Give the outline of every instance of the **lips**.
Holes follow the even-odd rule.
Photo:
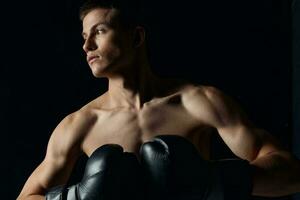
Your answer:
[[[95,60],[99,58],[99,56],[93,55],[89,56],[87,58],[88,63],[91,63]]]

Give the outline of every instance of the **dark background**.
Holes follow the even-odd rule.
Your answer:
[[[145,14],[148,24],[148,40],[149,52],[153,69],[162,76],[174,76],[188,79],[199,84],[214,85],[237,100],[245,109],[251,120],[277,137],[287,149],[292,149],[292,144],[296,145],[292,132],[293,123],[292,90],[293,65],[292,52],[292,15],[291,6],[298,3],[285,0],[239,0],[187,1],[146,1],[144,6]],[[41,0],[3,2],[1,12],[2,59],[0,71],[1,95],[0,101],[1,109],[0,117],[2,130],[1,145],[2,158],[1,167],[2,174],[1,199],[15,199],[29,175],[43,159],[50,134],[63,117],[79,108],[105,91],[107,84],[106,80],[98,80],[93,77],[86,62],[82,49],[81,26],[78,16],[78,9],[83,1],[59,0],[46,0]],[[224,146],[219,138],[215,138],[214,157],[219,158],[231,156],[231,152]]]

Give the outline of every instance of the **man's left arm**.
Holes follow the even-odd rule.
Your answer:
[[[300,192],[300,164],[299,160],[281,146],[279,144],[274,137],[264,130],[242,124],[237,124],[233,126],[223,127],[218,129],[219,134],[227,137],[232,134],[232,138],[227,138],[227,142],[230,149],[240,158],[248,160],[254,169],[253,180],[253,188],[252,195],[270,197],[276,197],[288,195]]]
[[[255,127],[247,118],[245,114],[239,106],[230,98],[215,88],[211,87],[207,87],[205,88],[201,88],[193,92],[189,99],[191,99],[187,105],[194,114],[197,117],[205,123],[216,128],[224,141],[234,154],[243,159],[248,160],[254,169],[253,180],[253,186],[252,195],[270,197],[276,197],[288,195],[300,192],[300,161],[288,151],[270,134],[266,131]]]

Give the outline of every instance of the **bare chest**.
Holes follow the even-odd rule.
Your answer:
[[[209,134],[205,126],[199,123],[194,117],[189,114],[180,102],[161,101],[154,103],[145,105],[142,110],[138,111],[123,110],[107,111],[102,110],[97,114],[98,118],[96,122],[86,135],[83,144],[83,148],[87,155],[90,155],[95,149],[104,144],[120,144],[124,149],[124,151],[133,152],[137,153],[141,144],[158,135],[167,134],[176,135],[180,135],[188,139],[195,144],[204,157],[208,157],[208,144]]]

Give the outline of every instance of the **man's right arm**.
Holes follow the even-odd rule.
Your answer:
[[[65,184],[70,176],[72,169],[78,158],[82,154],[81,147],[81,143],[83,135],[83,132],[86,127],[86,121],[89,117],[82,117],[82,113],[78,112],[80,113],[75,113],[68,116],[62,120],[53,132],[50,138],[48,143],[46,155],[44,159],[41,163],[33,172],[26,182],[22,190],[17,199],[18,200],[41,200],[46,198],[44,196],[48,189],[52,187]]]

